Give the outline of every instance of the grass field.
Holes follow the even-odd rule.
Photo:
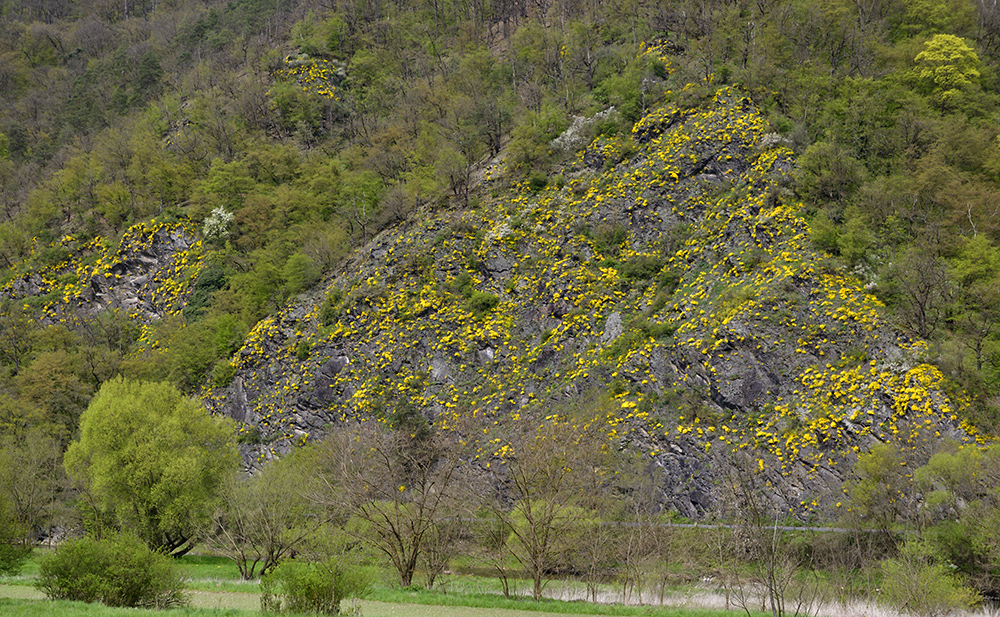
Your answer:
[[[364,600],[347,601],[348,607],[359,609],[363,617],[535,617],[575,615],[596,615],[650,617],[718,617],[725,614],[719,611],[672,608],[626,606],[552,600],[507,599],[495,593],[496,582],[490,578],[472,575],[450,575],[439,578],[438,590],[402,590],[378,583]],[[43,616],[89,617],[150,616],[157,615],[211,617],[260,617],[257,581],[243,581],[232,561],[221,557],[189,555],[180,560],[190,606],[165,612],[136,609],[118,609],[82,603],[47,600],[32,584],[37,570],[37,562],[33,559],[18,577],[0,578],[0,617],[26,617]],[[559,584],[572,593],[574,583],[567,581]]]
[[[85,603],[31,599],[0,598],[0,617],[152,617],[158,615],[165,617],[188,615],[195,617],[260,617],[256,605],[257,598],[248,594],[210,592],[196,592],[192,598],[192,607],[159,611],[136,609],[120,609]],[[345,608],[358,607],[363,617],[564,617],[569,614],[633,615],[639,617],[717,617],[723,613],[716,611],[689,611],[678,609],[656,609],[632,607],[617,607],[618,610],[600,613],[590,612],[587,605],[562,606],[556,603],[520,608],[409,603],[362,600],[348,602]],[[7,591],[0,588],[0,594]]]

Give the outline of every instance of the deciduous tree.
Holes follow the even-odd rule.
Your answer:
[[[107,520],[117,527],[131,529],[152,549],[173,554],[183,554],[192,548],[195,535],[212,511],[213,501],[221,483],[237,463],[229,423],[210,415],[195,401],[184,397],[174,386],[164,383],[138,382],[117,378],[105,383],[81,417],[79,440],[71,444],[65,455],[65,468],[85,493],[85,508],[93,519]]]
[[[207,538],[208,545],[235,562],[243,578],[247,580],[267,573],[312,535],[325,520],[324,512],[309,498],[308,467],[313,460],[304,452],[294,452],[251,475],[238,471],[225,481],[220,489],[218,505],[212,520]]]
[[[613,478],[612,449],[607,436],[598,428],[599,424],[593,417],[570,418],[556,413],[538,422],[537,429],[515,437],[504,449],[502,460],[491,465],[494,477],[482,500],[482,505],[500,524],[509,535],[505,543],[532,580],[532,595],[537,600],[541,599],[546,576],[572,544],[573,534],[590,514],[588,506],[606,490]]]

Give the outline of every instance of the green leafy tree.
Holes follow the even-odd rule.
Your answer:
[[[72,479],[84,490],[89,515],[118,527],[132,530],[153,550],[181,555],[191,549],[196,533],[212,511],[213,501],[221,482],[235,466],[237,459],[228,424],[219,418],[210,416],[197,402],[183,396],[174,386],[164,383],[137,382],[117,378],[104,383],[81,418],[79,440],[71,444],[65,455],[65,466]]]
[[[959,91],[978,83],[980,76],[980,60],[974,50],[961,38],[950,34],[937,34],[925,44],[924,49],[914,58],[921,83],[937,97],[943,107],[957,95]]]
[[[946,444],[945,449],[931,457],[927,463],[916,470],[914,480],[925,497],[921,505],[921,518],[925,528],[924,537],[933,550],[939,562],[947,563],[973,587],[984,594],[993,595],[1000,589],[1000,574],[996,566],[1000,551],[996,531],[1000,515],[1000,446],[994,445],[986,448],[970,445],[957,447],[953,444]]]
[[[845,483],[851,517],[858,527],[887,532],[893,529],[895,525],[910,509],[908,483],[900,470],[905,471],[904,462],[899,448],[890,444],[878,444],[868,452],[860,455],[854,467],[852,477]]]
[[[947,563],[934,550],[930,543],[917,539],[910,539],[901,549],[897,557],[883,561],[880,565],[883,577],[882,590],[885,600],[910,614],[929,617],[949,614],[959,609],[967,609],[982,600],[978,594],[965,586],[962,578],[954,573]]]
[[[24,367],[14,380],[22,399],[45,410],[51,423],[62,427],[64,443],[75,433],[80,415],[87,404],[93,391],[93,386],[86,383],[80,378],[81,367],[80,358],[74,353],[67,353],[63,348],[39,353],[30,364]]]

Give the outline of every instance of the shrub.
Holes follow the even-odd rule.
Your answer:
[[[2,543],[0,546],[0,575],[17,575],[31,551],[31,546],[22,544]]]
[[[309,358],[311,353],[312,345],[307,339],[302,339],[297,343],[296,348],[296,358],[300,361],[304,361]]]
[[[628,232],[626,228],[619,223],[612,224],[608,223],[601,223],[594,228],[589,234],[593,241],[594,250],[599,254],[606,257],[615,252],[625,243],[628,238]]]
[[[493,294],[487,292],[473,291],[467,302],[470,309],[478,316],[484,315],[496,307],[499,302],[499,297]]]
[[[324,326],[330,326],[338,319],[340,314],[339,305],[344,295],[340,288],[332,287],[329,292],[320,309],[319,318],[320,323]]]
[[[227,387],[232,381],[236,372],[236,367],[227,359],[222,359],[216,363],[212,371],[212,380],[214,385],[219,388]]]
[[[184,605],[186,601],[182,594],[182,581],[171,558],[151,551],[135,535],[121,535],[102,540],[86,537],[65,542],[51,555],[44,557],[39,564],[39,577],[37,585],[48,598],[88,602],[99,602],[109,606],[153,608],[162,608]]]
[[[331,615],[339,614],[341,601],[346,598],[360,596],[370,585],[366,571],[332,562],[307,563],[296,561],[286,561],[261,579],[261,612],[276,612],[311,613]]]
[[[200,271],[193,285],[191,293],[183,311],[185,317],[189,322],[198,319],[211,303],[213,293],[225,287],[227,279],[225,271],[219,266],[214,264],[206,267]]]
[[[618,268],[620,276],[624,279],[630,281],[635,281],[649,279],[658,273],[664,267],[664,262],[660,259],[656,257],[644,255],[637,255],[620,264]]]
[[[534,172],[529,176],[528,183],[529,190],[533,193],[537,193],[543,190],[548,184],[548,179],[544,172]]]
[[[947,615],[957,610],[969,608],[981,599],[976,592],[966,587],[950,565],[942,562],[929,542],[911,539],[902,548],[897,558],[885,560],[880,565],[883,576],[882,590],[885,598],[893,605],[912,614],[923,616]]]

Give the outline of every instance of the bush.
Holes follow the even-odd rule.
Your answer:
[[[489,312],[499,304],[499,297],[493,294],[487,292],[473,291],[467,301],[468,306],[473,313],[479,318]]]
[[[319,315],[319,321],[324,326],[330,326],[338,319],[340,314],[339,305],[344,296],[343,292],[338,288],[334,287],[330,289],[325,300],[322,304]]]
[[[637,255],[620,264],[618,268],[620,276],[625,280],[633,282],[648,279],[657,274],[664,267],[664,262],[660,259],[656,257],[645,255]]]
[[[308,563],[293,561],[283,563],[261,579],[261,612],[276,612],[311,613],[331,615],[340,614],[340,602],[345,598],[357,597],[369,587],[368,576],[363,570],[346,566],[332,562]]]
[[[898,557],[880,562],[883,578],[882,588],[884,597],[894,606],[912,614],[928,617],[946,615],[961,609],[967,609],[981,600],[978,594],[964,585],[962,580],[953,570],[950,564],[942,563],[929,542],[911,539],[903,546]]]
[[[299,361],[303,361],[303,362],[309,358],[311,354],[312,344],[306,339],[301,339],[296,345],[296,357]]]
[[[108,606],[125,607],[160,608],[184,605],[186,601],[181,592],[182,581],[171,558],[151,551],[134,535],[121,535],[103,540],[86,537],[65,542],[51,555],[44,557],[39,564],[39,577],[37,585],[50,599],[90,602],[99,602]]]
[[[531,172],[528,181],[528,188],[533,193],[537,193],[543,190],[548,184],[548,179],[544,172]]]
[[[224,359],[217,362],[212,371],[212,380],[214,385],[219,388],[227,387],[232,381],[236,372],[236,368],[228,359]]]

